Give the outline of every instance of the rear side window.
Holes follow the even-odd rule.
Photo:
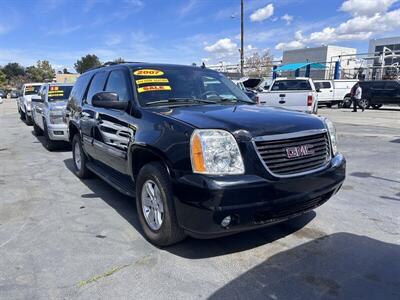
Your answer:
[[[386,81],[385,88],[386,89],[398,89],[400,88],[400,84],[396,82],[388,81],[387,83]]]
[[[331,88],[331,83],[329,82],[321,82],[320,84],[322,85],[321,88],[327,89]]]
[[[115,70],[111,72],[107,82],[106,89],[104,89],[108,92],[114,92],[118,94],[119,98],[119,100],[124,101],[129,101],[128,82],[124,73],[123,70]]]
[[[272,89],[274,91],[281,91],[300,90],[312,90],[311,86],[308,80],[281,80],[277,81],[273,84]]]
[[[107,73],[105,72],[99,72],[95,74],[91,82],[86,99],[86,102],[90,104],[91,104],[91,100],[94,95],[99,92],[102,92],[104,89],[105,84],[107,77]]]
[[[88,82],[89,84],[90,76],[88,75],[81,75],[77,80],[71,92],[70,97],[69,99],[75,103],[81,105],[83,97],[87,88]]]

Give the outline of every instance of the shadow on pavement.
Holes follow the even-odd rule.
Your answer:
[[[309,242],[289,250],[278,253],[259,265],[241,275],[214,293],[210,298],[215,299],[355,299],[400,299],[400,246],[383,242],[363,236],[346,233],[336,233]]]
[[[243,251],[269,243],[284,237],[299,230],[308,224],[317,215],[313,210],[301,216],[285,222],[260,229],[241,233],[221,238],[206,240],[198,240],[189,237],[180,243],[163,249],[173,254],[190,259],[198,259],[223,255]],[[91,179],[80,180],[94,193],[81,195],[82,198],[100,198],[110,206],[133,226],[138,232],[142,233],[137,214],[135,200],[120,193],[104,182],[95,176]],[[74,174],[72,158],[64,160],[65,166]]]
[[[70,143],[62,141],[58,141],[57,143],[56,141],[56,148],[50,152],[66,152],[71,151],[71,147]],[[44,136],[36,136],[34,133],[34,131],[31,131],[31,133],[34,137],[38,138],[37,139],[42,145],[45,150],[48,151],[50,151],[46,149],[45,143],[45,139]]]

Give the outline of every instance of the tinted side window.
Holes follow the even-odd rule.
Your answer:
[[[77,80],[71,92],[70,97],[69,99],[80,105],[81,105],[83,97],[90,79],[90,76],[88,75],[81,75]]]
[[[124,70],[115,70],[111,72],[107,82],[106,89],[104,89],[108,92],[114,92],[118,94],[119,98],[119,100],[124,101],[129,101],[128,83],[126,79],[126,77],[123,71]]]
[[[398,89],[400,88],[400,84],[399,84],[395,82],[386,82],[385,87],[385,89]]]
[[[106,82],[107,74],[106,72],[99,72],[95,74],[91,82],[86,99],[87,103],[91,104],[91,100],[94,94],[95,94],[104,90],[105,82]]]

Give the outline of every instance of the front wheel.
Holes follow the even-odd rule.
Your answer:
[[[158,246],[168,246],[183,240],[186,236],[182,228],[179,226],[176,215],[171,185],[168,173],[164,165],[159,162],[153,162],[144,166],[140,171],[137,177],[136,184],[136,198],[137,210],[140,222],[146,238],[152,243]]]
[[[35,136],[39,136],[43,135],[43,132],[41,128],[34,122],[33,123],[33,128]]]
[[[28,117],[26,106],[25,108],[25,111],[24,116],[26,125],[31,126],[32,124],[32,119],[29,115]]]
[[[50,139],[50,137],[48,131],[47,125],[44,121],[44,145],[47,150],[52,151],[56,148],[56,142]]]
[[[90,177],[91,174],[87,166],[88,159],[82,148],[82,146],[79,134],[75,134],[72,141],[72,150],[75,174],[80,178],[84,179]]]

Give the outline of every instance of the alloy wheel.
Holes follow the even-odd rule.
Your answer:
[[[164,209],[163,205],[162,196],[159,188],[155,182],[151,180],[147,180],[142,186],[141,197],[141,201],[143,214],[147,224],[150,228],[155,231],[160,229],[162,225],[164,217]]]

